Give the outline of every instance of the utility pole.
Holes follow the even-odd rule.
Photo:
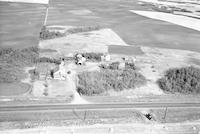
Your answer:
[[[168,108],[166,106],[165,111],[165,113],[163,118],[164,122],[165,123],[166,123],[166,119],[167,113]]]

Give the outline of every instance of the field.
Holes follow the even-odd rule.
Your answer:
[[[136,14],[132,14],[129,10],[133,9],[138,10],[145,10],[149,7],[138,6],[137,1],[128,0],[124,1],[118,1],[108,0],[104,1],[98,0],[92,1],[94,0],[84,0],[78,1],[80,0],[68,1],[62,2],[58,0],[50,2],[50,6],[52,2],[52,11],[50,7],[48,22],[49,25],[67,25],[84,26],[99,25],[103,27],[107,27],[110,28],[120,36],[127,44],[134,45],[153,46],[169,48],[174,48],[185,49],[189,50],[200,51],[200,49],[197,42],[199,42],[199,32],[192,30],[176,25],[165,22],[155,20],[143,17]],[[77,14],[87,10],[87,11],[91,11],[84,14]],[[190,44],[190,46],[187,45]]]
[[[2,12],[0,14],[4,19],[1,20],[0,26],[2,31],[1,41],[0,47],[6,47],[21,48],[29,46],[37,46],[39,42],[39,48],[51,50],[53,49],[53,52],[47,51],[40,52],[40,56],[44,56],[46,55],[51,56],[55,53],[60,53],[65,56],[78,51],[103,52],[107,52],[118,55],[138,55],[138,65],[141,69],[140,71],[151,81],[148,85],[144,91],[148,88],[152,89],[157,87],[151,83],[153,81],[154,82],[162,75],[163,71],[171,67],[184,66],[188,63],[198,65],[199,55],[191,52],[183,51],[175,50],[169,49],[164,50],[156,48],[155,49],[147,48],[153,46],[158,47],[193,50],[199,52],[198,42],[200,41],[199,32],[166,22],[146,18],[130,12],[131,9],[138,10],[148,10],[150,7],[140,5],[135,1],[128,0],[124,1],[112,1],[108,0],[105,2],[98,0],[95,1],[87,0],[82,3],[76,0],[74,1],[64,1],[56,0],[50,2],[48,25],[52,25],[49,28],[66,29],[72,28],[77,26],[82,27],[100,27],[100,30],[90,31],[79,33],[75,30],[70,34],[65,37],[49,40],[39,41],[39,32],[42,26],[42,22],[44,17],[45,9],[45,5],[37,5],[9,3],[0,2]],[[14,24],[9,21],[17,17],[17,16],[21,16],[19,24]],[[172,59],[177,56],[180,59]],[[172,60],[167,64],[166,60]],[[101,8],[107,8],[104,10]],[[142,46],[148,46],[146,48]]]
[[[50,2],[49,15],[47,25],[60,25],[83,26],[93,26],[97,25],[110,28],[115,32],[128,44],[133,45],[162,47],[167,48],[184,49],[196,51],[200,52],[200,48],[198,42],[200,42],[200,35],[197,31],[186,28],[166,22],[150,19],[130,12],[129,10],[148,10],[149,7],[142,6],[137,4],[137,1],[127,0],[123,1],[113,0],[100,1],[102,0],[74,0],[68,1],[54,0]],[[0,20],[1,35],[0,38],[1,46],[23,47],[27,46],[38,45],[38,38],[40,29],[43,23],[45,11],[45,7],[38,5],[19,4],[13,3],[6,3],[0,2],[0,17],[4,19]],[[16,19],[21,21],[13,21]]]
[[[64,0],[50,0],[49,14],[46,28],[48,28],[54,32],[47,32],[51,37],[41,36],[40,31],[43,24],[46,9],[44,5],[9,3],[0,2],[0,42],[0,47],[2,50],[0,66],[1,79],[8,80],[0,82],[0,104],[31,104],[52,103],[56,104],[58,102],[73,104],[115,103],[146,102],[166,102],[170,103],[179,102],[199,102],[199,95],[185,95],[175,92],[174,94],[163,91],[157,84],[157,80],[163,77],[165,71],[171,68],[185,67],[192,66],[200,68],[200,49],[199,45],[200,39],[200,32],[196,30],[173,24],[168,22],[146,17],[131,11],[140,11],[149,12],[151,6],[138,4],[138,1],[130,0]],[[84,113],[80,111],[59,111],[50,113],[37,111],[26,113],[10,113],[6,115],[0,113],[0,122],[3,127],[25,128],[43,125],[61,125],[68,126],[72,124],[86,125],[106,123],[160,123],[189,122],[199,121],[200,115],[199,108],[184,109],[170,108],[165,120],[163,117],[165,108],[153,109],[131,109],[122,111],[108,110],[101,110],[87,111]],[[86,62],[81,65],[77,65],[75,53],[92,53],[95,58],[92,60],[86,57]],[[111,64],[117,62],[122,64],[117,67],[118,71],[100,72]],[[124,72],[126,63],[130,62],[136,69],[130,72]],[[153,115],[153,121],[148,121],[142,112],[147,112]],[[141,77],[141,83],[129,86],[137,81],[137,77]],[[21,49],[31,46],[37,46],[29,51]],[[5,51],[4,47],[7,47],[21,50]],[[80,92],[80,85],[85,88],[88,93]],[[105,54],[105,57],[97,57],[94,53],[98,53]],[[106,56],[110,56],[110,60],[93,60],[106,58]],[[80,77],[80,73],[87,72],[85,77]],[[29,72],[32,68],[32,74],[24,74]],[[106,89],[105,93],[97,93]],[[90,114],[86,120],[86,112]],[[43,57],[43,62],[37,59]],[[79,120],[82,115],[84,120]],[[89,80],[90,84],[84,84]],[[11,79],[14,74],[15,78]],[[29,59],[26,64],[24,62]],[[105,64],[105,68],[101,67]],[[82,78],[83,82],[80,84]]]
[[[26,47],[33,46],[37,46],[38,44],[39,38],[39,34],[41,27],[42,27],[45,13],[45,7],[44,5],[34,4],[14,3],[0,2],[0,19],[1,17],[0,24],[0,47],[24,48]]]
[[[123,55],[131,55],[129,56],[134,55],[141,55],[145,53],[141,50],[141,48],[137,46],[124,46],[110,45],[108,48],[108,52],[112,54]]]
[[[74,53],[81,52],[89,52],[104,53],[108,52],[108,47],[111,45],[127,46],[127,45],[113,30],[106,28],[105,29],[95,30],[90,31],[86,32],[80,32],[66,35],[66,36],[48,40],[41,40],[39,44],[39,48],[42,49],[49,49],[53,50],[57,52],[57,54],[62,54],[63,56],[67,56]],[[52,56],[58,57],[59,55],[58,56],[48,52],[41,52],[40,55]]]

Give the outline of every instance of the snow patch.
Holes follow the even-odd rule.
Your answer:
[[[200,31],[200,20],[198,19],[188,17],[179,15],[175,15],[173,14],[160,12],[150,11],[142,11],[134,10],[130,10],[130,11],[139,15],[140,15],[150,18],[164,21],[172,23],[178,25],[188,28],[195,30]]]
[[[9,99],[5,98],[6,99],[0,99],[0,101],[13,101],[13,99]]]
[[[92,13],[92,11],[85,9],[81,10],[70,10],[69,12],[75,15],[87,15]]]

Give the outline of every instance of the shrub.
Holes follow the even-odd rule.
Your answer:
[[[99,71],[91,72],[84,72],[78,75],[79,81],[78,83],[77,90],[80,94],[92,96],[91,95],[101,94],[104,93],[104,92],[112,89],[116,91],[120,91],[126,89],[134,88],[137,86],[138,86],[142,85],[146,83],[146,81],[145,77],[136,71],[128,69],[129,70],[115,70],[105,69],[98,72]]]
[[[82,57],[83,56],[87,59],[91,61],[101,61],[101,56],[103,56],[103,53],[96,53],[92,52],[90,53],[82,53]]]
[[[108,69],[108,66],[110,65],[105,64],[101,64],[98,66],[102,69]]]
[[[107,65],[108,64],[101,64],[99,67],[102,69],[107,69],[114,70],[118,70],[119,68],[119,64],[121,63],[117,62],[113,62]]]
[[[97,30],[101,29],[100,26],[87,26],[85,27],[77,27],[68,29],[67,32],[68,34],[72,34],[84,32],[88,32]]]
[[[119,69],[120,62],[113,62],[107,65],[105,64],[101,64],[99,67],[102,69],[106,69],[117,70]],[[129,70],[129,69],[133,70],[137,70],[138,69],[135,65],[134,63],[125,63],[125,70]]]
[[[162,78],[157,81],[161,89],[167,92],[176,93],[191,94],[189,93],[199,94],[200,92],[200,70],[199,68],[191,67],[182,67],[184,68],[180,68],[170,69],[167,71],[166,72],[163,78]]]
[[[34,80],[39,79],[39,72],[35,69],[31,69],[33,70],[29,70],[29,72],[31,80]]]
[[[38,60],[38,62],[44,62],[51,63],[60,64],[62,62],[60,60],[46,57],[40,57]]]
[[[53,39],[58,37],[62,37],[65,36],[65,33],[62,33],[58,31],[51,31],[46,28],[46,26],[43,26],[40,33],[40,39],[42,40]]]
[[[136,70],[137,68],[134,63],[125,63],[125,69],[131,69]]]
[[[11,48],[0,48],[0,56],[3,56],[7,54],[13,53],[15,51]]]
[[[117,62],[113,62],[109,65],[109,69],[115,70],[119,69],[119,64],[121,63]]]

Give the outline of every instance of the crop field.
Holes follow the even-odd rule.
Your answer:
[[[110,28],[120,36],[127,44],[131,45],[163,47],[164,48],[182,49],[191,50],[195,51],[200,52],[199,41],[200,43],[200,35],[198,31],[197,31],[163,21],[150,19],[130,12],[130,10],[149,10],[149,6],[144,6],[137,4],[137,1],[129,0],[125,0],[121,1],[117,0],[70,0],[66,1],[60,0],[50,0],[49,16],[48,17],[47,25],[55,25],[78,26],[99,26],[103,27]],[[38,40],[39,32],[43,23],[45,12],[45,8],[43,5],[35,4],[21,4],[0,2],[0,27],[1,31],[0,36],[0,46],[19,47],[23,47],[33,45],[38,45]]]
[[[48,1],[48,0],[33,0],[28,5],[28,0],[15,0],[23,3],[11,2],[4,2],[8,0],[0,0],[0,104],[4,104],[0,111],[0,131],[4,129],[27,128],[54,126],[59,126],[70,127],[76,125],[110,124],[139,123],[147,125],[163,125],[163,129],[169,130],[165,125],[170,122],[174,126],[179,127],[185,123],[191,124],[194,131],[199,131],[200,111],[199,105],[200,95],[199,85],[200,77],[200,48],[199,44],[200,40],[200,20],[196,18],[189,18],[187,14],[180,17],[180,13],[167,12],[163,13],[158,11],[169,9],[158,6],[155,10],[146,0],[49,0],[49,6],[37,2]],[[84,109],[83,104],[89,105]],[[48,11],[48,17],[44,14]],[[48,6],[50,10],[46,10]],[[184,132],[185,128],[181,130]]]
[[[200,40],[200,35],[198,31],[193,30],[176,25],[162,21],[155,20],[144,17],[130,12],[129,10],[148,10],[148,7],[141,6],[137,4],[137,1],[131,0],[125,0],[121,1],[117,0],[108,0],[104,1],[98,0],[76,0],[70,1],[54,0],[50,2],[50,6],[48,22],[49,25],[55,24],[62,25],[71,25],[82,26],[99,25],[102,27],[109,27],[121,37],[127,44],[132,45],[157,46],[155,47],[175,48],[192,50],[200,52],[200,48],[198,43]]]
[[[39,32],[43,24],[44,16],[46,11],[44,5],[34,4],[15,3],[1,2],[0,3],[0,47],[25,48],[23,47],[35,46],[38,44],[39,38]]]

